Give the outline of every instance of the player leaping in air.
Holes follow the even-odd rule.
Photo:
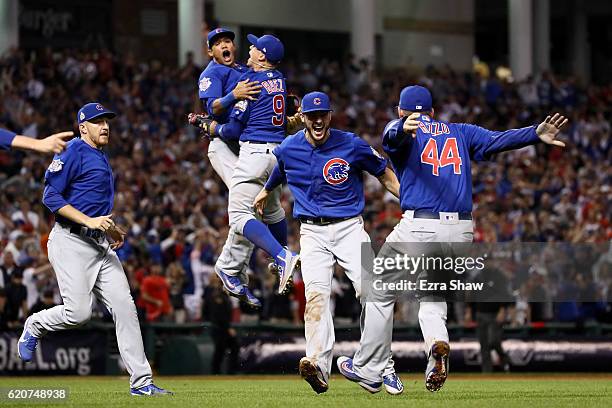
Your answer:
[[[230,30],[223,28],[217,28],[209,32],[207,39],[208,53],[211,60],[199,77],[198,86],[199,95],[207,114],[199,117],[208,117],[221,124],[228,123],[231,110],[236,102],[256,99],[260,92],[261,86],[258,82],[247,79],[241,80],[241,76],[248,71],[248,67],[237,62],[235,57],[236,49],[234,42],[235,34]],[[248,278],[246,272],[247,266],[254,246],[250,241],[240,234],[236,234],[234,229],[230,227],[223,250],[225,254],[221,256],[215,265],[215,270],[220,273],[225,270],[237,272],[236,279],[232,278],[230,284],[226,286],[229,293],[241,299],[253,307],[261,307],[260,301],[252,294],[247,285]],[[213,168],[228,188],[238,159],[239,145],[237,140],[217,138],[211,138],[208,148],[208,157]],[[199,116],[191,113],[190,122],[194,123]]]
[[[280,203],[280,187],[274,190],[268,206],[259,221],[251,205],[276,164],[276,158],[271,151],[282,142],[285,136],[287,127],[286,108],[286,86],[284,76],[276,69],[284,54],[284,47],[279,39],[271,35],[259,37],[249,34],[248,39],[251,44],[248,63],[250,70],[241,77],[240,81],[258,82],[262,88],[257,100],[243,100],[236,103],[230,113],[229,122],[222,125],[212,119],[205,119],[200,123],[203,130],[213,138],[218,137],[224,140],[239,140],[241,146],[238,160],[230,181],[229,212],[230,227],[235,235],[243,235],[253,243],[266,251],[273,257],[279,276],[279,294],[284,291],[300,257],[287,248],[287,225],[284,212]],[[237,266],[236,257],[245,258],[242,252],[233,242],[227,241],[214,269],[230,294],[240,297],[241,293],[248,290],[239,279],[240,270]],[[258,300],[254,298],[251,303],[258,304]],[[241,288],[238,294],[236,288]]]

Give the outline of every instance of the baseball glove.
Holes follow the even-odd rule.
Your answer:
[[[202,130],[203,136],[211,140],[213,137],[211,134],[210,129],[213,119],[210,119],[206,114],[200,113],[188,113],[188,122],[193,126],[198,128]]]

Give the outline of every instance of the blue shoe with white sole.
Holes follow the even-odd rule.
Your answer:
[[[23,331],[19,339],[18,344],[18,354],[21,359],[25,362],[31,361],[36,348],[38,343],[38,338],[32,335],[28,329],[31,316],[25,322]]]
[[[154,396],[169,395],[173,395],[173,392],[160,388],[153,384],[152,384],[138,388],[131,388],[129,393],[133,396]]]
[[[337,359],[337,366],[341,374],[346,378],[351,381],[356,382],[363,388],[372,393],[376,393],[382,390],[382,382],[372,382],[368,380],[364,379],[356,374],[353,370],[353,359],[343,356],[342,356]]]
[[[383,382],[386,392],[392,395],[398,395],[402,393],[404,389],[403,383],[401,381],[399,377],[396,373],[392,373],[387,375],[383,377]]]
[[[293,272],[300,260],[299,254],[294,253],[287,248],[284,248],[281,253],[276,256],[275,262],[276,269],[279,276],[279,284],[278,293],[283,294],[287,288],[288,284],[291,280]]]
[[[256,308],[260,308],[262,305],[259,299],[255,297],[248,287],[241,281],[239,276],[235,276],[227,274],[222,271],[215,269],[217,275],[223,283],[224,288],[230,296],[233,296],[243,301],[252,307]]]

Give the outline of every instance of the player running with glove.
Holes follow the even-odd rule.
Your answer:
[[[299,369],[301,375],[318,394],[327,391],[332,362],[332,350],[335,339],[333,321],[330,306],[331,285],[335,262],[340,264],[353,284],[358,298],[361,293],[361,251],[363,243],[369,243],[370,239],[364,228],[361,214],[364,208],[363,172],[367,172],[377,177],[387,190],[398,196],[399,186],[396,176],[387,165],[387,161],[362,139],[352,133],[330,128],[331,110],[328,96],[321,92],[313,92],[304,96],[301,107],[306,129],[286,138],[273,152],[278,161],[270,177],[254,202],[254,206],[261,212],[265,211],[267,200],[280,185],[285,178],[294,197],[294,217],[301,221],[300,238],[302,273],[306,294],[305,324],[306,356],[300,360]],[[397,394],[402,393],[403,387],[393,368],[393,362],[389,353],[386,357],[385,387],[388,392]],[[362,385],[372,392],[379,392],[383,383],[364,381]]]
[[[400,179],[400,204],[404,213],[401,221],[386,239],[386,243],[381,252],[388,250],[385,257],[393,257],[394,246],[404,243],[419,243],[418,248],[425,247],[422,243],[469,242],[473,240],[471,160],[481,161],[488,160],[496,153],[516,149],[541,142],[552,145],[563,147],[564,143],[555,139],[568,120],[559,114],[550,115],[539,125],[499,132],[489,130],[470,124],[441,122],[434,119],[431,94],[426,88],[419,86],[408,86],[401,91],[398,112],[399,118],[387,124],[383,136],[383,147]],[[446,298],[426,293],[417,293],[420,305],[418,314],[428,360],[425,376],[425,386],[430,391],[439,391],[448,377],[449,338],[446,326],[447,312]],[[392,336],[393,302],[389,303],[371,331],[375,335],[362,335],[360,348],[353,359],[342,357],[338,360],[341,373],[350,378],[361,373],[380,372],[385,368],[381,361],[390,351]],[[422,251],[416,251],[408,255],[417,257],[423,256]],[[419,279],[428,277],[426,271]],[[340,361],[347,363],[340,368]]]

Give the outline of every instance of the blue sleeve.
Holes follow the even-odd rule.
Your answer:
[[[539,142],[539,138],[535,131],[536,127],[532,126],[516,129],[512,129],[501,132],[488,130],[481,127],[469,124],[455,124],[459,130],[466,138],[468,142],[471,158],[477,161],[488,160],[494,154],[500,152],[517,149]]]
[[[244,124],[236,119],[236,118],[231,117],[229,123],[220,126],[217,132],[222,139],[226,141],[235,140],[239,140],[240,137],[244,128]]]
[[[50,211],[54,213],[60,209],[69,204],[60,193],[51,185],[46,185],[44,189],[43,196],[43,203]]]
[[[277,159],[277,164],[274,168],[265,185],[265,190],[271,191],[279,185],[286,182],[286,174],[284,169],[283,152],[284,154],[285,141],[275,148],[272,152]]]
[[[80,174],[81,166],[80,155],[77,149],[71,146],[60,154],[55,155],[45,174],[45,186],[52,186],[57,193],[63,196],[70,184],[72,180]]]
[[[354,146],[355,162],[360,169],[364,170],[378,178],[383,175],[387,166],[387,160],[378,153],[377,151],[361,138],[354,136]]]
[[[409,135],[405,134],[403,130],[404,123],[407,118],[405,116],[404,118],[395,120],[389,123],[385,128],[383,134],[383,143],[382,141],[383,150],[388,154],[398,153],[411,144],[413,138]]]
[[[266,182],[264,187],[267,191],[271,191],[286,181],[286,175],[284,171],[284,167],[280,161],[279,161],[273,169],[271,174]]]
[[[214,71],[209,73],[202,72],[198,81],[199,97],[206,106],[206,110],[209,115],[213,115],[212,105],[216,99],[223,97],[223,81]]]
[[[10,150],[14,138],[15,138],[16,134],[10,131],[4,129],[0,129],[0,149],[6,150]]]

